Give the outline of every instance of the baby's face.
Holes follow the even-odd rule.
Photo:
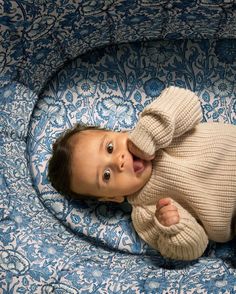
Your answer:
[[[123,202],[124,197],[136,192],[143,187],[151,176],[152,165],[151,161],[144,161],[140,159],[135,159],[127,148],[128,134],[123,132],[116,132],[100,130],[87,130],[73,136],[71,140],[72,148],[72,162],[71,166],[72,172],[71,187],[72,191],[80,194],[100,197],[104,200],[109,201]]]

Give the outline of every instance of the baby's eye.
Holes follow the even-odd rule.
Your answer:
[[[111,174],[110,170],[106,169],[108,170],[105,170],[103,176],[103,180],[107,182],[108,180],[109,182]]]
[[[113,144],[111,141],[107,146],[107,152],[111,154],[113,151]]]

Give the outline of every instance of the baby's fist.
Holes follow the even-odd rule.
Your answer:
[[[171,199],[169,198],[163,198],[159,200],[156,206],[156,212],[155,214],[158,220],[163,226],[167,226],[168,227],[172,225],[178,224],[180,219],[177,207],[171,203]]]

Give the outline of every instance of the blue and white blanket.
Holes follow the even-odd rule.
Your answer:
[[[132,129],[140,113],[166,86],[175,85],[193,90],[201,99],[204,117],[204,121],[219,121],[236,124],[236,90],[235,86],[236,70],[236,12],[234,1],[143,1],[84,1],[62,0],[14,1],[6,0],[0,4],[0,129],[0,285],[1,293],[234,293],[236,289],[236,240],[223,244],[210,243],[203,257],[193,262],[178,262],[164,259],[155,251],[150,248],[136,235],[130,220],[130,206],[126,203],[120,205],[89,202],[68,201],[53,189],[47,179],[47,163],[51,154],[52,144],[62,131],[77,122],[97,124],[113,129]]]

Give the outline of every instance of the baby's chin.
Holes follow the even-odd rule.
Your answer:
[[[144,187],[148,182],[151,177],[152,173],[152,163],[151,161],[147,161],[146,165],[144,169],[141,173],[135,173],[137,181],[138,179],[139,184],[135,187],[130,195],[136,194],[138,192],[144,188]]]

